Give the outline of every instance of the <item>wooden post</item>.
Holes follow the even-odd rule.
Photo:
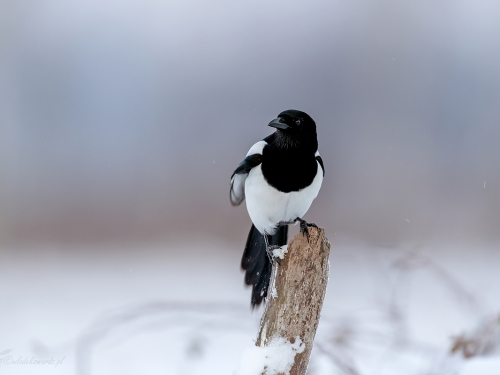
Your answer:
[[[265,310],[262,317],[256,346],[265,347],[275,337],[283,337],[293,344],[298,336],[305,346],[303,351],[295,355],[294,363],[290,371],[290,375],[306,375],[307,368],[325,294],[328,280],[330,243],[325,236],[323,228],[309,227],[309,241],[305,235],[299,233],[291,241],[288,246],[288,251],[283,260],[279,260],[279,264],[275,261],[273,265],[273,271],[269,289],[267,294]]]

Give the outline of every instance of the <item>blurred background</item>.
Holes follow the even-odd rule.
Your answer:
[[[0,1],[0,250],[4,295],[4,320],[24,325],[24,335],[11,335],[4,348],[29,343],[39,325],[59,327],[65,318],[73,337],[100,312],[131,302],[190,298],[217,301],[221,298],[246,307],[250,292],[243,288],[238,262],[250,223],[245,207],[234,208],[229,205],[229,178],[252,144],[273,132],[266,124],[285,109],[300,109],[311,115],[317,122],[320,152],[327,168],[323,188],[305,218],[325,227],[334,249],[337,243],[349,244],[346,248],[412,251],[436,244],[459,244],[461,251],[448,251],[451,260],[462,254],[463,266],[479,253],[481,258],[471,286],[481,273],[498,282],[498,275],[484,271],[498,260],[500,209],[500,3],[493,1],[305,1],[115,1]],[[50,330],[37,333],[51,343],[63,340],[64,334]],[[202,272],[183,285],[194,261]],[[44,305],[46,318],[29,314]],[[230,283],[234,294],[217,289]],[[359,269],[339,282],[358,277]],[[143,265],[135,276],[131,274],[136,264]],[[75,316],[66,312],[76,302]],[[221,284],[209,278],[215,274]]]
[[[228,201],[229,177],[252,144],[273,132],[265,125],[284,109],[295,108],[306,111],[317,121],[320,148],[327,170],[324,186],[308,217],[326,227],[327,231],[380,243],[396,243],[405,239],[422,240],[434,237],[498,240],[500,216],[500,153],[498,149],[500,104],[500,5],[495,2],[454,1],[432,2],[353,1],[348,2],[202,2],[190,1],[1,2],[0,122],[1,126],[0,226],[2,242],[33,241],[89,242],[120,239],[132,240],[179,236],[182,230],[237,241],[246,235],[249,222],[244,208],[233,210]]]

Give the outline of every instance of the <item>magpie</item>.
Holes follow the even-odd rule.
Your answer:
[[[307,114],[297,110],[287,110],[280,113],[277,118],[271,121],[268,125],[276,129],[274,133],[253,145],[245,158],[236,169],[231,177],[230,198],[232,206],[238,206],[246,199],[246,205],[252,224],[246,243],[240,267],[245,271],[245,283],[252,286],[251,307],[259,305],[266,296],[270,281],[272,266],[272,250],[287,244],[288,224],[300,222],[300,230],[308,236],[308,227],[313,226],[302,219],[320,190],[324,175],[324,164],[319,154],[315,121]]]

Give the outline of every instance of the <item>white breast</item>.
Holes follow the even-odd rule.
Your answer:
[[[245,182],[245,190],[247,209],[253,223],[260,233],[274,234],[278,223],[281,222],[294,220],[298,217],[304,216],[311,204],[318,194],[323,180],[323,172],[318,162],[317,174],[311,185],[297,192],[283,193],[268,184],[264,179],[260,165],[251,170]]]

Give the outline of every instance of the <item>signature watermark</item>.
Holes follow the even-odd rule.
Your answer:
[[[20,356],[19,357],[11,355],[12,349],[8,349],[0,352],[0,365],[51,365],[55,367],[62,364],[65,358],[65,356],[59,359],[52,357],[49,359],[39,359],[33,356],[31,358]]]

